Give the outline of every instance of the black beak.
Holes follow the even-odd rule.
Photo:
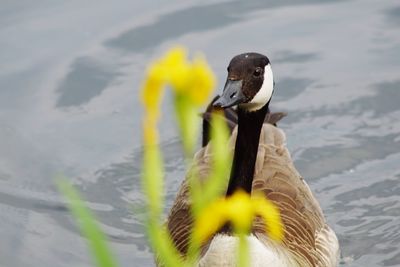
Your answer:
[[[213,105],[214,107],[218,107],[227,108],[244,102],[246,98],[242,92],[242,80],[227,80],[225,87],[221,96],[217,99]]]

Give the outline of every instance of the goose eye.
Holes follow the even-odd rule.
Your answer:
[[[261,68],[256,68],[253,74],[255,77],[259,77],[260,76],[262,71],[261,72]]]

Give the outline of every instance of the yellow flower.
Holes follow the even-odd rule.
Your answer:
[[[165,68],[167,75],[166,79],[167,83],[171,85],[172,89],[176,92],[181,92],[188,89],[190,76],[190,64],[187,60],[187,54],[185,48],[177,47],[170,50],[166,55],[162,61],[163,67]]]
[[[160,102],[161,100],[165,77],[166,76],[163,69],[161,65],[156,62],[148,68],[147,73],[147,78],[142,85],[141,96],[143,104],[147,112],[158,117],[158,113]]]
[[[146,77],[142,85],[141,96],[143,104],[145,108],[144,133],[145,144],[153,144],[157,142],[157,131],[156,127],[158,119],[160,115],[160,105],[165,86],[168,85],[173,89],[175,98],[179,98],[185,110],[179,109],[179,113],[184,114],[177,118],[181,120],[180,125],[183,129],[194,129],[193,124],[197,112],[194,109],[206,102],[215,84],[215,79],[213,74],[205,59],[200,56],[196,56],[192,63],[187,60],[187,53],[185,49],[181,47],[174,47],[160,59],[155,61],[148,67]],[[196,137],[196,133],[190,133],[183,137],[184,140]],[[194,141],[184,143],[194,144]]]
[[[283,234],[282,225],[278,209],[270,202],[262,196],[258,195],[251,196],[243,191],[237,191],[230,197],[219,199],[213,202],[200,213],[195,222],[193,237],[194,241],[199,243],[203,242],[210,237],[228,221],[232,223],[235,232],[240,233],[248,233],[250,230],[255,216],[259,216],[264,219],[266,226],[266,231],[272,239],[279,241],[283,239]]]
[[[187,94],[187,97],[193,104],[198,106],[204,104],[207,100],[215,84],[215,78],[205,59],[199,55],[195,57],[192,63],[187,60],[187,54],[185,48],[177,47],[170,50],[166,55],[149,66],[147,73],[147,77],[142,86],[142,99],[145,107],[149,112],[157,113],[161,99],[163,89],[165,85],[170,85],[176,94]]]
[[[164,89],[167,85],[172,88],[176,113],[181,132],[183,142],[186,152],[191,152],[194,148],[199,125],[195,119],[199,120],[197,109],[199,106],[205,104],[208,99],[215,82],[214,75],[203,57],[196,56],[191,63],[187,58],[187,53],[185,48],[177,47],[172,49],[159,59],[154,61],[147,69],[145,79],[142,84],[141,89],[141,100],[144,106],[143,134],[144,139],[143,175],[142,179],[144,191],[146,195],[148,203],[148,212],[150,216],[147,226],[150,236],[150,242],[167,266],[180,266],[181,259],[172,242],[163,228],[158,222],[162,210],[163,198],[163,163],[160,150],[158,146],[158,132],[157,125],[160,115],[160,106],[163,95]],[[210,227],[215,227],[215,224],[211,224]],[[218,213],[221,211],[217,210],[213,213]],[[220,209],[216,205],[215,209]]]
[[[194,59],[191,68],[191,84],[189,92],[192,102],[198,105],[204,104],[208,99],[215,85],[215,78],[212,71],[203,56],[197,55]]]

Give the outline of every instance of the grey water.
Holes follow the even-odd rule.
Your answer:
[[[61,174],[69,178],[82,193],[91,210],[95,212],[121,266],[155,266],[143,230],[144,203],[140,192],[141,130],[142,109],[139,98],[139,88],[147,64],[175,44],[185,45],[191,52],[202,51],[218,77],[217,92],[222,90],[228,61],[239,52],[256,51],[268,55],[272,63],[276,85],[271,108],[275,111],[287,111],[290,115],[279,125],[287,134],[288,145],[297,168],[310,185],[320,202],[329,223],[335,229],[341,244],[341,266],[400,266],[400,2],[396,0],[379,1],[369,0],[330,1],[326,0],[240,1],[104,1],[52,1],[2,0],[0,4],[0,267],[56,266],[93,266],[87,247],[54,184],[55,177]],[[171,203],[185,171],[170,99],[167,94],[163,108],[161,144],[165,153],[167,208]]]

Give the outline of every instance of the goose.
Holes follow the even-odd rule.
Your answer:
[[[225,116],[232,131],[229,143],[233,152],[233,160],[230,177],[225,186],[225,195],[229,196],[239,189],[251,194],[261,193],[279,208],[284,230],[283,242],[278,243],[268,238],[263,222],[258,218],[254,219],[252,229],[248,236],[250,267],[330,267],[337,266],[339,257],[339,244],[335,233],[326,222],[321,207],[303,178],[296,169],[286,146],[286,137],[283,131],[276,127],[276,122],[286,114],[269,113],[269,105],[274,89],[273,75],[269,59],[260,53],[243,53],[232,58],[227,69],[228,74],[222,95],[214,99],[205,112],[203,126],[203,147],[195,154],[194,161],[199,171],[199,179],[207,179],[207,173],[210,169],[211,151],[207,132],[209,127],[208,121],[211,111],[216,108],[225,110]],[[188,181],[187,176],[180,187],[167,219],[166,225],[174,244],[183,257],[186,256],[190,234],[193,226],[193,218],[191,217]],[[236,266],[236,250],[238,238],[234,236],[229,226],[225,225],[207,241],[203,244],[197,265],[201,267],[218,266]]]

